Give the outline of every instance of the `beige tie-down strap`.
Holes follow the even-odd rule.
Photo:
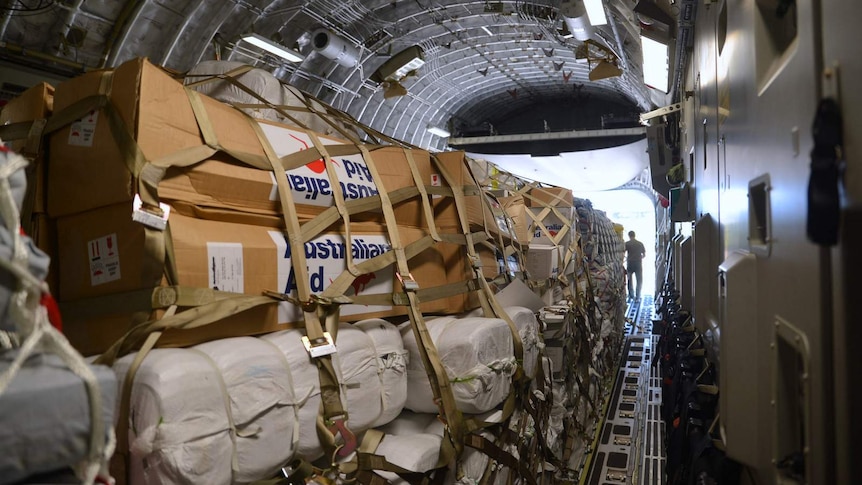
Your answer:
[[[420,350],[420,354],[433,391],[434,398],[441,410],[441,417],[445,420],[446,430],[443,442],[451,439],[456,456],[460,456],[463,449],[463,441],[465,433],[461,411],[457,407],[449,377],[444,368],[425,323],[424,317],[419,309],[419,301],[416,292],[419,288],[410,271],[404,246],[402,245],[396,217],[385,187],[378,185],[378,190],[381,197],[381,204],[392,248],[396,261],[395,270],[409,301],[408,312],[412,329]],[[367,165],[372,172],[372,178],[382,184],[382,180],[373,161]],[[370,152],[366,152],[367,160],[372,160]]]
[[[468,255],[473,264],[473,270],[476,278],[480,284],[482,290],[478,292],[483,312],[486,317],[494,317],[502,319],[507,323],[512,334],[513,344],[518,367],[514,377],[514,382],[520,382],[525,378],[523,370],[523,344],[516,326],[505,310],[499,304],[491,288],[482,273],[481,261],[475,249],[475,242],[471,235],[467,218],[466,203],[463,190],[454,183],[454,178],[445,165],[434,159],[443,179],[451,187],[462,230],[466,236],[466,247]]]

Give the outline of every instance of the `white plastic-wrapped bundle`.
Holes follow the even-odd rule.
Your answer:
[[[528,378],[532,379],[535,375],[540,343],[539,334],[539,323],[533,311],[525,307],[513,306],[502,308],[512,320],[518,330],[523,346],[523,364],[524,372]],[[481,309],[476,309],[465,315],[472,317],[479,316],[483,313]]]
[[[429,471],[437,464],[443,435],[442,428],[439,433],[433,431],[433,423],[438,421],[435,414],[421,413],[415,413],[406,410],[394,420],[379,429],[385,434],[375,453],[386,458],[392,464],[411,471],[422,473]]]
[[[395,338],[399,331],[394,326],[382,320],[373,320],[352,325],[343,324],[339,328],[336,343],[338,351],[332,355],[342,392],[342,403],[349,416],[347,426],[355,433],[383,424],[400,413],[407,398],[406,393],[405,351]],[[318,371],[301,342],[304,332],[297,330],[288,330],[265,335],[261,337],[276,345],[285,354],[293,371],[295,394],[302,404],[299,410],[300,432],[297,455],[314,460],[324,453],[316,432],[316,421],[320,406],[320,393]],[[391,362],[389,367],[379,367],[385,362]]]
[[[397,417],[404,407],[407,397],[407,372],[408,354],[404,347],[400,333],[396,327],[387,321],[379,319],[370,319],[355,323],[353,326],[360,329],[370,337],[376,351],[378,376],[381,384],[381,408],[376,419],[370,427],[378,427],[390,422]]]
[[[375,453],[386,458],[390,463],[411,471],[422,473],[432,470],[439,460],[439,452],[444,433],[443,424],[433,414],[404,411],[399,417],[380,429],[385,435]],[[454,468],[449,468],[445,482],[466,485],[478,484],[485,472],[489,459],[487,455],[470,447],[465,447],[460,462],[464,476],[461,480],[455,480]],[[506,483],[508,469],[499,471],[495,483]],[[481,430],[480,435],[493,442],[497,440],[490,432]],[[393,474],[383,474],[394,483],[400,483],[399,478]]]
[[[281,82],[270,73],[261,69],[255,68],[235,77],[238,82],[274,105],[285,105],[285,95]],[[257,105],[262,104],[259,99],[227,80],[216,79],[196,86],[193,89],[215,99],[231,105]],[[209,60],[201,62],[189,71],[185,79],[185,84],[189,84],[206,79],[211,75],[224,74],[246,65],[242,62]],[[253,117],[275,121],[282,121],[284,117],[275,110],[268,108],[240,108]]]
[[[277,471],[295,453],[297,436],[297,411],[290,370],[283,354],[266,342],[251,337],[241,337],[211,342],[188,349],[157,349],[150,352],[138,370],[132,389],[129,429],[132,483],[245,483],[268,476]],[[134,357],[132,353],[113,365],[117,375],[122,381]]]
[[[132,483],[244,483],[270,476],[296,455],[314,460],[324,454],[315,427],[320,408],[319,372],[301,342],[302,330],[289,330],[266,335],[260,338],[246,337],[219,340],[184,349],[154,349],[144,360],[136,376],[132,391],[130,430]],[[342,387],[342,401],[349,415],[348,427],[356,433],[387,422],[400,413],[406,400],[406,355],[399,332],[393,325],[381,320],[370,320],[354,326],[341,325],[337,340],[338,351],[333,358],[336,374]],[[114,372],[123,380],[135,354],[123,358],[114,365]]]
[[[477,414],[489,411],[506,399],[511,387],[511,377],[516,369],[511,332],[508,325],[502,319],[474,317],[460,319],[452,317],[443,317],[426,322],[431,338],[436,347],[443,366],[449,378],[458,407],[463,413]],[[434,402],[432,389],[423,365],[417,342],[409,325],[404,325],[401,329],[405,350],[409,351],[407,408],[417,412],[435,413],[439,410]]]
[[[345,138],[338,129],[351,133],[356,131],[346,127],[344,123],[333,117],[327,114],[327,110],[325,106],[319,102],[308,97],[298,89],[294,87],[283,85],[283,91],[282,98],[287,106],[296,107],[311,111],[288,110],[290,115],[307,129],[319,133],[338,138]],[[295,124],[290,120],[286,119],[282,119],[281,122],[288,124]]]

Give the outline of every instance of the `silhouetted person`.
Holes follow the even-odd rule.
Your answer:
[[[645,255],[645,247],[640,241],[636,240],[634,231],[628,231],[629,240],[625,244],[627,266],[626,264],[628,284],[627,286],[628,292],[628,299],[640,298],[643,280],[642,261]],[[636,291],[633,287],[633,283],[632,278],[637,276]]]

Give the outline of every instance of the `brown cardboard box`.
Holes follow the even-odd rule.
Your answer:
[[[532,221],[526,213],[527,209],[524,198],[520,195],[515,195],[506,197],[499,197],[498,200],[509,217],[511,218],[512,230],[517,240],[522,244],[529,244],[531,238],[529,229]]]
[[[0,112],[0,126],[17,123],[26,122],[47,118],[51,113],[53,109],[54,87],[44,82],[31,87],[5,105]],[[8,144],[11,149],[26,156],[31,156],[36,154],[23,152],[28,140],[11,140],[4,137],[4,142]]]
[[[125,166],[104,110],[89,115],[51,137],[52,155],[50,213],[56,216],[67,215],[130,200],[134,194],[132,175]],[[163,156],[201,145],[202,137],[183,86],[160,69],[142,59],[124,63],[114,71],[111,100],[134,135],[145,158],[151,161]],[[159,196],[164,201],[176,201],[209,209],[227,209],[266,215],[279,215],[281,210],[273,174],[267,170],[254,168],[221,153],[188,168],[170,168],[159,186]],[[330,182],[321,159],[287,172],[299,218],[308,219],[333,205],[332,188],[341,186],[346,199],[355,199],[376,194],[378,190],[360,153],[333,157],[331,163],[339,177],[338,183]],[[234,152],[262,156],[265,151],[250,119],[237,110],[205,96],[199,96],[221,146]],[[389,192],[416,185],[407,167],[404,149],[385,146],[370,152],[382,178],[380,184]],[[314,146],[309,133],[299,128],[261,121],[258,126],[278,157],[283,157]],[[90,73],[57,86],[57,110],[96,93],[105,73]],[[399,221],[416,227],[426,225],[421,205],[416,197],[398,205],[395,210]],[[429,154],[421,150],[412,150],[422,179],[431,179]],[[358,220],[383,220],[379,211],[354,217]],[[320,136],[323,145],[345,144],[343,140]]]
[[[180,286],[205,287],[234,292],[257,294],[265,290],[284,291],[292,273],[285,235],[281,230],[268,227],[191,218],[173,211],[170,215],[170,227]],[[130,210],[126,204],[115,205],[63,218],[58,223],[60,238],[60,298],[65,301],[122,293],[157,286],[162,276],[157,274],[155,280],[141,280],[145,257],[145,232],[143,226],[131,220]],[[312,240],[306,244],[312,291],[319,294],[345,267],[343,239],[336,230]],[[356,262],[373,257],[389,244],[385,228],[373,223],[352,224],[353,254]],[[392,269],[384,269],[389,274],[361,287],[367,293],[392,291]],[[420,239],[425,233],[415,228],[399,227],[399,234],[404,245]],[[413,276],[424,277],[423,286],[445,283],[445,271],[438,269],[439,276],[416,270]],[[349,315],[350,309],[343,309],[342,314]]]
[[[464,152],[460,151],[438,153],[434,155],[437,159],[437,163],[443,165],[453,178],[453,184],[464,189],[467,220],[472,230],[485,230],[493,235],[502,234],[509,238],[509,232],[506,222],[503,207],[493,198],[484,193],[471,177]],[[446,196],[434,198],[434,207],[435,217],[438,227],[453,228],[461,228],[456,204],[454,198]],[[432,185],[446,185],[439,174],[432,173]],[[432,164],[432,171],[436,171],[436,165]],[[486,201],[483,205],[482,198]]]
[[[538,207],[531,207],[527,216],[530,223],[530,244],[551,245],[557,244],[563,247],[569,247],[574,240],[577,227],[574,221],[575,215],[574,209],[569,207],[557,207],[554,211],[550,211],[546,208]],[[535,220],[544,215],[541,221],[548,233],[544,232]],[[564,236],[560,237],[557,236],[565,227],[569,227]],[[563,218],[558,217],[557,213],[561,214]]]
[[[276,216],[275,220],[280,220],[281,209],[275,181],[271,172],[253,168],[225,157],[217,157],[203,162],[187,169],[171,169],[159,189],[160,198],[165,201],[197,206],[200,214],[212,209],[226,209],[245,213]],[[333,164],[338,172],[343,190],[349,200],[376,194],[381,186],[390,193],[402,188],[415,187],[415,181],[408,167],[405,149],[394,147],[382,147],[369,152],[382,180],[372,181],[366,162],[361,156],[335,157]],[[309,220],[334,204],[330,183],[320,161],[286,172],[298,215],[301,220]],[[396,218],[402,224],[414,227],[427,227],[420,198],[416,196],[395,205]],[[273,135],[273,145],[279,140],[308,135],[294,128],[268,123],[268,132]],[[425,150],[411,150],[422,180],[430,178],[430,155]],[[383,222],[382,210],[376,210],[352,215],[351,220]],[[281,136],[274,134],[282,131]]]
[[[4,138],[4,142],[8,144],[11,149],[31,159],[31,163],[27,168],[27,191],[21,213],[21,223],[26,233],[30,234],[34,231],[36,223],[33,219],[33,214],[45,213],[45,201],[46,169],[42,151],[38,145],[30,144],[27,139],[11,140]],[[46,83],[40,83],[27,90],[7,104],[0,112],[0,126],[10,124],[34,121],[48,118],[53,111],[54,88]]]
[[[87,97],[99,94],[102,82],[111,87],[110,103],[115,107],[127,131],[133,136],[146,160],[154,160],[181,150],[203,145],[203,139],[184,87],[159,68],[140,58],[122,64],[109,74],[103,71],[91,72],[57,85],[55,96],[55,112],[59,113],[70,105]],[[111,128],[107,111],[92,111],[81,119],[53,133],[50,138],[51,156],[49,177],[48,211],[54,218],[131,200],[133,196],[133,181]],[[261,145],[249,121],[238,110],[202,95],[201,100],[220,145],[226,149],[256,155],[263,155]]]
[[[274,228],[195,219],[171,212],[170,224],[180,286],[212,288],[239,293],[258,294],[266,290],[291,293],[295,285],[287,243],[283,232]],[[117,298],[129,292],[158,286],[160,281],[142,279],[145,234],[142,226],[132,221],[126,203],[111,206],[60,219],[60,259],[61,297],[67,306],[88,298]],[[261,309],[252,314],[257,320],[238,315],[230,322],[207,327],[195,332],[184,332],[174,342],[183,344],[213,336],[244,335],[279,330],[287,323],[302,321],[296,306],[284,303],[276,311]],[[67,318],[67,333],[74,336],[73,343],[94,352],[101,351],[128,328],[131,314],[141,309],[130,309],[125,314],[101,315]],[[310,284],[314,293],[320,293],[345,269],[343,239],[339,234],[326,234],[306,244]],[[446,285],[450,276],[439,246],[433,246],[408,261],[410,271],[421,288]],[[358,224],[352,226],[352,251],[357,263],[378,254],[388,246],[388,236],[380,224]],[[358,277],[347,291],[347,295],[386,294],[403,291],[398,283],[393,266]],[[347,321],[405,314],[405,307],[383,305],[375,306],[346,305],[341,308],[342,320]],[[405,245],[424,237],[425,231],[399,226],[399,235]],[[448,301],[442,300],[422,302],[421,311],[431,313],[442,313],[448,311]]]
[[[558,187],[535,187],[529,191],[529,197],[526,198],[527,202],[527,206],[532,207],[550,206],[567,207],[574,207],[574,200],[572,190]]]

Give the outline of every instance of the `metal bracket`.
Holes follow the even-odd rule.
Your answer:
[[[822,84],[821,93],[823,98],[832,98],[840,105],[841,100],[840,85],[840,65],[836,62],[831,66],[824,69],[822,73]]]
[[[682,103],[675,103],[673,104],[659,108],[654,110],[640,115],[639,119],[642,124],[648,124],[647,122],[652,119],[658,117],[663,116],[675,112],[682,110]]]

